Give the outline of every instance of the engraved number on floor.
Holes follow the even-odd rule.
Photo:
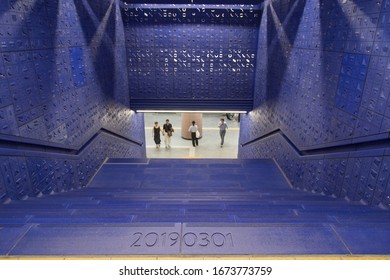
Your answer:
[[[177,232],[162,232],[164,233],[150,232],[145,233],[143,232],[137,232],[133,233],[130,247],[170,247],[181,244],[182,246],[193,247],[207,247],[211,246],[216,247],[234,247],[233,237],[232,233],[227,233],[215,232],[211,233],[207,232],[196,233],[192,232],[185,232],[182,236]]]

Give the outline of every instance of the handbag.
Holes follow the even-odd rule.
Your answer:
[[[196,132],[196,138],[200,138],[200,133],[197,129]]]

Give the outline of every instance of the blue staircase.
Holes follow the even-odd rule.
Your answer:
[[[189,254],[271,254],[275,255],[298,254],[340,254],[344,255],[367,254],[390,254],[390,211],[368,207],[321,195],[291,189],[273,160],[183,159],[108,159],[88,187],[68,192],[6,203],[0,206],[0,254],[4,256],[37,255],[125,255],[168,254],[172,255]]]

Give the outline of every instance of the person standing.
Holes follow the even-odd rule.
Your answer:
[[[170,144],[171,142],[171,138],[173,134],[174,130],[171,123],[170,124],[169,119],[166,119],[166,123],[163,126],[163,131],[166,132],[162,134],[166,137],[164,138],[165,142],[165,148],[167,149],[171,148]]]
[[[220,147],[222,148],[224,143],[224,139],[226,134],[226,129],[227,131],[228,127],[223,118],[221,118],[219,123],[218,125],[220,130],[220,134],[221,142]]]
[[[155,122],[154,125],[153,129],[152,130],[152,136],[154,139],[154,141],[156,145],[156,149],[159,149],[160,147],[161,142],[160,133],[162,133],[163,132],[161,128],[158,123],[159,122]]]
[[[198,127],[195,123],[195,121],[192,121],[192,125],[189,127],[188,131],[191,132],[192,144],[194,147],[197,146],[198,146],[198,140],[197,135]]]

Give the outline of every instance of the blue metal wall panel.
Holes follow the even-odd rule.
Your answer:
[[[71,70],[72,68],[72,73],[74,84],[76,87],[80,87],[84,85],[85,83],[85,74],[83,58],[83,49],[78,47],[72,47],[74,48],[69,48],[70,62]]]
[[[146,5],[136,6],[131,4],[122,6],[122,16],[125,23],[125,28],[129,81],[129,92],[132,109],[154,109],[159,107],[163,109],[210,109],[231,109],[252,110],[254,76],[257,42],[257,30],[261,14],[258,8],[245,6],[217,7],[212,8],[203,6],[177,7],[173,5]],[[217,100],[225,100],[220,105]],[[247,101],[244,106],[242,100]],[[195,101],[202,101],[198,105]],[[206,104],[209,99],[211,104]]]
[[[113,131],[121,136],[144,142],[143,117],[130,111],[128,94],[123,89],[128,87],[126,57],[123,23],[119,6],[108,0],[96,1],[24,0],[20,1],[0,1],[0,141],[0,163],[1,167],[0,196],[1,202],[7,198],[20,199],[27,195],[60,191],[84,186],[107,155],[145,157],[144,148],[125,143],[121,140],[104,137],[99,137],[97,143],[93,143],[86,154],[77,159],[66,160],[56,155],[37,151],[35,155],[25,156],[24,151],[18,149],[17,136],[24,143],[44,143],[77,149],[87,143],[102,128]],[[13,141],[11,146],[7,141]]]
[[[258,53],[261,49],[264,56],[258,56],[257,66],[260,71],[256,74],[255,91],[255,109],[247,115],[241,118],[241,129],[240,142],[253,144],[240,148],[239,157],[274,157],[286,174],[294,188],[361,201],[364,203],[389,207],[388,189],[388,158],[385,154],[382,145],[373,150],[375,140],[387,138],[390,131],[389,62],[389,1],[331,1],[272,1],[272,5],[266,5],[263,14],[268,16],[262,19],[259,29],[260,39]],[[285,140],[276,136],[252,143],[257,139],[277,129],[281,130],[300,150],[337,146],[362,141],[372,148],[357,152],[333,153],[320,155],[314,159],[296,153]]]

